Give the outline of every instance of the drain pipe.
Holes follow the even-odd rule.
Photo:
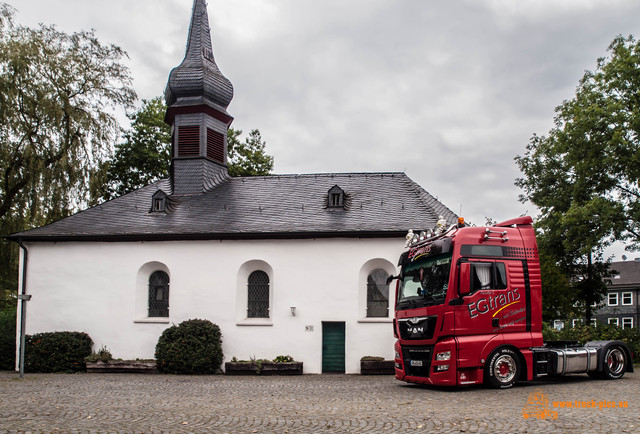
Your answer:
[[[18,239],[18,243],[23,251],[22,264],[22,276],[20,293],[18,294],[18,298],[21,302],[20,317],[20,332],[19,355],[19,371],[21,380],[24,376],[25,341],[26,315],[26,302],[31,299],[31,295],[26,294],[26,287],[28,251],[21,239]]]

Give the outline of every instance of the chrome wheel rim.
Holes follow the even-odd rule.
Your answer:
[[[619,348],[614,348],[608,352],[606,360],[608,367],[610,373],[615,375],[620,374],[623,370],[625,365],[624,361],[625,361],[624,355]]]
[[[502,383],[507,383],[512,382],[516,374],[516,363],[514,359],[509,355],[501,355],[494,363],[493,373],[495,378]]]

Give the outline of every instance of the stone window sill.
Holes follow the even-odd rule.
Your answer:
[[[169,317],[148,317],[146,318],[142,318],[134,320],[134,323],[153,323],[164,324],[168,324],[170,321]]]
[[[364,317],[366,318],[362,318],[358,319],[358,323],[392,323],[393,319],[392,318],[384,317]]]
[[[273,326],[273,322],[271,318],[248,318],[236,322],[237,327],[238,326]]]

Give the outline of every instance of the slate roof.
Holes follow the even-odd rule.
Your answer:
[[[616,287],[624,287],[633,286],[640,287],[640,261],[629,260],[627,261],[615,262],[611,263],[610,269],[617,271],[619,273],[619,277],[611,279],[610,289],[616,289]]]
[[[166,212],[151,212],[152,196],[159,190],[171,194],[171,180],[162,180],[118,198],[81,212],[46,226],[11,235],[9,239],[29,241],[57,241],[90,240],[115,241],[198,239],[318,238],[325,237],[401,237],[410,229],[419,230],[433,227],[440,215],[453,224],[457,218],[455,214],[403,173],[350,173],[287,175],[227,178],[206,192],[192,195],[168,195]],[[328,191],[337,184],[345,193],[344,209],[329,208],[327,202]]]
[[[153,240],[351,237],[401,237],[409,229],[420,230],[434,227],[440,215],[454,225],[457,216],[403,173],[364,173],[285,175],[231,178],[226,168],[201,155],[196,158],[173,158],[171,179],[162,180],[141,189],[43,227],[11,235],[9,239],[29,241],[67,241],[78,240],[118,241]],[[205,0],[194,0],[186,54],[182,63],[171,71],[165,93],[169,112],[185,114],[208,113],[220,120],[230,122],[226,109],[233,95],[233,87],[220,71],[214,60]],[[328,192],[337,185],[344,194],[341,208],[328,207]],[[164,198],[167,206],[152,207],[152,200]]]

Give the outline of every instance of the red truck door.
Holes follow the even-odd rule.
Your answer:
[[[460,279],[460,285],[469,285],[468,288],[459,288],[463,295],[461,303],[455,306],[455,327],[457,336],[472,335],[494,335],[500,333],[526,331],[526,308],[524,287],[514,285],[518,275],[523,275],[521,261],[506,261],[486,259],[479,259],[460,263],[460,275],[469,277]]]

